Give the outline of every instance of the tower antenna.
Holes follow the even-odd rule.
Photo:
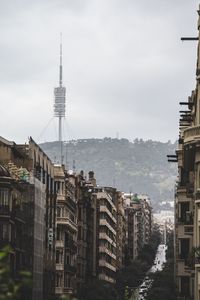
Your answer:
[[[62,32],[60,35],[60,57],[59,76],[59,87],[56,87],[54,90],[54,100],[55,98],[54,105],[54,116],[57,117],[58,117],[59,122],[58,139],[60,146],[60,161],[61,165],[63,163],[62,136],[62,120],[65,116],[65,106],[66,98],[65,100],[66,92],[66,88],[62,86],[62,78],[63,74],[62,65]]]
[[[62,86],[62,33],[60,33],[60,65],[59,80],[59,84],[61,88]]]

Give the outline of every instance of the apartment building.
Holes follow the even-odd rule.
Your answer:
[[[125,205],[126,227],[126,264],[128,264],[132,261],[137,258],[144,245],[149,243],[151,237],[152,223],[152,210],[150,200],[147,195],[128,194],[124,194],[125,198]]]
[[[125,249],[128,240],[129,257],[133,260],[137,257],[141,247],[148,241],[151,211],[146,200],[131,195],[127,206],[127,197],[116,189],[111,187],[101,187],[97,186],[94,172],[90,171],[87,176],[82,171],[78,174],[66,170],[64,165],[53,165],[51,161],[31,137],[26,145],[18,145],[3,138],[0,139],[0,248],[9,243],[14,249],[10,256],[11,269],[14,278],[17,279],[19,270],[30,270],[33,275],[33,287],[29,299],[34,300],[52,299],[56,296],[67,295],[71,297],[86,284],[98,279],[108,283],[115,283],[117,271],[125,266]]]
[[[83,170],[77,176],[77,191],[76,189],[77,197],[78,225],[77,246],[78,244],[77,261],[77,286],[80,290],[84,284],[92,282],[96,277],[96,238],[97,217],[96,198],[93,194],[93,190],[96,185],[96,181],[93,172],[89,172],[89,177],[85,176]]]
[[[56,225],[56,263],[55,286],[55,294],[59,296],[60,295],[70,295],[76,292],[76,267],[77,245],[77,212],[76,205],[77,207],[76,198],[76,179],[74,174],[67,173],[63,165],[54,165],[55,186],[57,194],[57,202]]]
[[[139,211],[138,209],[133,207],[132,204],[132,195],[130,194],[125,194],[125,201],[124,205],[125,209],[126,227],[126,241],[125,246],[126,244],[126,249],[125,254],[126,252],[125,260],[125,264],[128,265],[135,259],[136,259],[139,253]]]
[[[116,199],[117,219],[116,245],[117,245],[116,249],[116,253],[117,259],[116,258],[117,264],[117,270],[122,269],[125,265],[125,253],[126,233],[126,228],[125,207],[124,202],[125,204],[125,199],[123,193],[118,191],[116,191]]]
[[[42,300],[45,297],[50,297],[53,295],[54,271],[54,261],[55,249],[54,245],[55,227],[55,200],[53,166],[50,160],[35,142],[30,138],[27,144],[19,145],[0,137],[0,150],[1,168],[2,172],[0,189],[1,207],[0,219],[2,231],[2,237],[7,238],[7,242],[13,246],[14,252],[11,256],[11,267],[14,273],[20,268],[25,268],[32,272],[33,278],[32,299]]]
[[[115,189],[110,187],[97,187],[94,172],[90,171],[87,178],[82,171],[77,177],[78,186],[77,188],[78,210],[78,233],[77,242],[78,246],[77,261],[77,286],[80,288],[86,283],[92,282],[95,278],[110,283],[115,283],[116,270],[124,266],[125,228],[125,216],[123,204],[123,195]]]
[[[177,182],[175,197],[175,274],[177,293],[177,299],[191,299],[200,300],[200,213],[200,130],[200,115],[199,111],[200,105],[200,47],[198,42],[198,45],[196,71],[196,87],[188,98],[188,101],[179,103],[185,108],[181,112],[180,121],[179,144],[174,159],[169,161],[178,161],[178,166],[179,178]],[[198,23],[198,31],[200,27],[200,17]],[[200,9],[198,12],[200,16]]]
[[[99,279],[111,283],[115,282],[117,267],[116,261],[117,257],[116,249],[117,245],[116,243],[117,241],[116,234],[117,236],[117,220],[116,197],[116,189],[108,187],[100,188],[102,187],[96,187],[94,191],[97,201],[97,239],[96,243],[97,255],[97,274]]]
[[[141,194],[140,194],[136,196],[139,200],[142,208],[144,221],[144,244],[148,244],[150,240],[152,231],[152,209],[150,199],[148,196],[149,195]]]
[[[19,181],[14,179],[9,172],[4,166],[0,165],[0,249],[8,245],[12,246],[12,251],[9,255],[10,267],[11,274],[13,279],[17,280],[19,277],[19,272],[23,270],[29,271],[33,269],[32,261],[33,259],[33,250],[32,252],[33,244],[33,229],[32,231],[33,223],[33,203],[31,197],[27,197],[28,195],[30,186],[26,181],[19,183]],[[32,291],[27,292],[27,297],[31,298]],[[30,191],[34,192],[31,188]]]

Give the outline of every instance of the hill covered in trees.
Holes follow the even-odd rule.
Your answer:
[[[172,201],[174,197],[174,186],[177,174],[177,168],[176,164],[167,162],[166,154],[174,154],[177,144],[169,142],[165,143],[151,140],[145,141],[141,139],[136,139],[132,142],[126,139],[119,139],[106,138],[102,139],[87,139],[73,140],[63,144],[63,149],[64,161],[69,169],[73,169],[73,160],[78,173],[81,169],[85,172],[92,170],[95,172],[95,176],[99,185],[108,186],[113,186],[122,191],[127,192],[148,194],[152,201],[154,208],[159,208],[160,201]],[[59,159],[60,147],[58,142],[49,142],[39,145],[55,163]]]

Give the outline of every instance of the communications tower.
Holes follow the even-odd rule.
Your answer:
[[[62,86],[62,37],[61,35],[60,46],[60,57],[59,76],[59,87],[56,87],[54,90],[54,116],[58,118],[59,122],[59,129],[58,136],[58,140],[60,144],[60,161],[61,165],[63,161],[62,146],[62,120],[65,116],[65,106],[66,98],[65,100],[66,92],[66,88]]]

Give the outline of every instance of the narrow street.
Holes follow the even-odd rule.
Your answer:
[[[149,278],[152,276],[148,276],[152,273],[154,273],[158,271],[162,271],[163,268],[166,261],[166,254],[167,246],[164,244],[160,244],[158,247],[154,263],[149,271],[148,271],[146,276],[144,280],[137,290],[135,292],[131,298],[133,300],[145,300],[148,292],[152,285],[153,281],[153,280]]]

